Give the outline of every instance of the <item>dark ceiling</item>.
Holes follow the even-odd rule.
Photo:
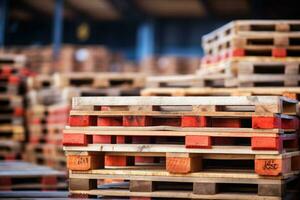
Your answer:
[[[280,18],[285,19],[298,18],[300,17],[299,6],[299,1],[295,0],[64,0],[64,16],[66,20],[73,20],[77,18],[83,18],[98,21],[125,20],[140,20],[144,18],[197,18],[204,19],[208,18],[215,19],[255,18],[268,18],[276,19]],[[28,20],[37,19],[37,16],[44,16],[44,20],[53,15],[55,6],[55,0],[9,0],[9,15],[12,19],[21,20]]]

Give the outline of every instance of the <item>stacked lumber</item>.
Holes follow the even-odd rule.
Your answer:
[[[72,110],[70,111],[69,124],[64,130],[63,141],[64,149],[67,156],[67,164],[70,182],[69,187],[71,195],[75,197],[106,196],[111,197],[122,196],[141,199],[159,198],[188,199],[262,199],[267,200],[280,199],[288,194],[288,189],[293,189],[297,184],[300,167],[299,135],[298,111],[298,101],[284,97],[272,96],[237,96],[233,97],[216,96],[212,97],[77,97],[73,98]]]
[[[24,109],[25,105],[25,100],[24,95],[26,91],[24,87],[28,73],[28,72],[25,68],[25,57],[20,55],[5,54],[1,54],[0,57],[0,156],[1,160],[7,160],[16,159],[20,158],[21,148],[21,143],[26,140],[26,133],[24,125],[24,121],[25,113]]]
[[[29,89],[28,95],[29,105],[27,109],[27,124],[29,135],[28,143],[26,144],[25,151],[23,155],[23,159],[29,162],[45,165],[58,169],[65,169],[65,157],[61,145],[63,128],[67,122],[70,102],[63,96],[63,91],[59,88],[54,87],[54,80],[53,76],[39,75],[29,79],[27,84]]]
[[[0,164],[0,191],[5,191],[40,190],[45,191],[50,190],[61,190],[66,189],[67,185],[65,181],[65,173],[54,170],[50,168],[31,164],[29,163],[18,161],[9,161],[5,162],[1,161]]]
[[[202,60],[201,67],[198,71],[198,75],[204,78],[205,82],[205,86],[245,87],[262,86],[299,86],[300,77],[299,73],[300,55],[300,48],[299,44],[300,38],[300,20],[238,20],[227,24],[204,36],[203,35],[202,43],[205,55]]]

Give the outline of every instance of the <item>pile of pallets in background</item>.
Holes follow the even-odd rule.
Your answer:
[[[202,40],[202,45],[204,49],[205,55],[202,60],[201,67],[196,74],[205,79],[205,86],[219,86],[232,87],[239,86],[243,87],[264,86],[299,86],[300,78],[299,70],[300,60],[300,20],[238,20],[225,25],[218,29],[204,36]]]
[[[55,83],[56,87],[63,88],[68,88],[72,91],[78,94],[77,96],[135,96],[139,95],[140,91],[145,85],[145,74],[139,73],[118,73],[102,72],[97,73],[76,73],[56,74],[54,75]]]
[[[62,172],[57,171],[47,167],[35,165],[29,163],[18,161],[8,161],[6,162],[0,162],[0,191],[9,191],[40,190],[44,191],[51,190],[63,190],[67,188],[66,178],[66,174]]]
[[[23,155],[24,160],[39,164],[47,165],[56,169],[65,169],[65,157],[63,152],[61,143],[62,139],[62,131],[67,122],[70,104],[67,98],[65,98],[61,89],[54,87],[54,76],[40,75],[29,79],[28,80],[28,99],[29,105],[27,109],[27,123],[29,135],[28,143],[26,145],[25,151]]]
[[[58,59],[54,61],[53,50],[53,46],[16,46],[10,47],[5,49],[5,52],[10,53],[24,54],[27,58],[28,64],[28,68],[33,71],[40,74],[47,74],[49,75],[55,72],[67,73],[74,72],[135,72],[139,70],[136,64],[124,58],[122,54],[118,52],[114,52],[110,51],[107,47],[98,45],[77,45],[63,44]]]
[[[24,160],[53,167],[57,169],[65,169],[65,158],[61,143],[62,135],[62,131],[68,120],[69,109],[71,104],[71,98],[75,96],[130,96],[139,95],[140,89],[144,87],[145,78],[143,74],[139,73],[127,73],[123,74],[119,73],[72,73],[48,75],[40,75],[33,77],[28,80],[28,93],[29,105],[27,111],[27,122],[29,133],[29,142],[26,146],[26,150],[24,154]]]
[[[0,160],[6,160],[19,159],[22,147],[20,143],[26,141],[26,132],[24,127],[25,105],[25,100],[24,96],[26,91],[24,85],[26,83],[26,79],[29,74],[25,67],[25,57],[18,55],[8,55],[2,54],[0,57]]]
[[[300,168],[298,109],[298,101],[279,96],[238,96],[232,97],[215,96],[211,97],[80,97],[74,98],[68,126],[64,129],[63,143],[67,158],[70,182],[69,186],[71,195],[83,197],[96,196],[124,196],[148,199],[152,198],[215,199],[262,199],[267,200],[280,199],[296,187]]]

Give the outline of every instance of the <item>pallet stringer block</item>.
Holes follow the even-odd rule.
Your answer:
[[[67,155],[67,168],[70,170],[77,170],[84,171],[94,169],[103,169],[104,167],[104,155],[103,153],[99,153],[95,154],[90,153],[86,155]]]
[[[130,184],[129,188],[130,192],[152,192],[154,189],[154,183],[151,181],[146,181],[134,180],[130,180]]]
[[[276,136],[277,137],[252,137],[251,140],[251,146],[252,150],[277,150],[281,152],[283,147],[282,145],[282,141],[280,137]]]
[[[209,195],[213,195],[218,193],[217,183],[208,183],[196,182],[194,183],[193,184],[193,193],[196,194]]]
[[[82,179],[74,178],[70,178],[69,181],[69,189],[72,190],[87,190],[96,189],[97,187],[97,179]]]
[[[96,116],[92,116],[88,115],[84,116],[74,115],[76,116],[69,116],[69,125],[72,126],[80,126],[78,127],[85,126],[96,126],[97,124],[97,118]]]
[[[62,142],[64,146],[87,146],[91,141],[91,137],[89,135],[83,134],[72,134],[74,133],[70,134],[65,133],[63,134],[63,138]]]
[[[180,174],[185,174],[193,172],[201,171],[202,169],[202,158],[200,155],[185,153],[167,153],[166,158],[166,169],[169,173]]]
[[[208,118],[204,116],[182,116],[181,119],[181,127],[205,127],[209,126],[208,122]]]
[[[118,156],[110,155],[106,155],[105,158],[105,166],[130,166],[134,165],[134,157],[124,156]]]
[[[286,188],[286,184],[282,183],[283,184],[258,184],[258,195],[261,196],[278,196],[280,197],[284,195],[285,193]]]
[[[196,136],[191,135],[187,135],[186,137],[185,135],[185,144],[186,148],[212,148],[212,138],[209,136],[200,136],[194,135]]]

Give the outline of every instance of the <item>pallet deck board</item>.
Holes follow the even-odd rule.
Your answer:
[[[210,149],[198,149],[186,148],[182,145],[171,145],[149,144],[93,144],[89,144],[86,146],[64,146],[63,149],[67,152],[111,152],[122,153],[127,152],[128,153],[133,152],[139,153],[137,152],[146,153],[160,153],[162,155],[161,153],[174,152],[181,153],[192,153],[215,154],[227,154],[250,155],[260,155],[258,154],[267,155],[278,155],[278,151],[272,150],[258,151],[260,150],[253,150],[249,147],[245,146],[239,146],[238,148],[233,146],[214,146]]]

